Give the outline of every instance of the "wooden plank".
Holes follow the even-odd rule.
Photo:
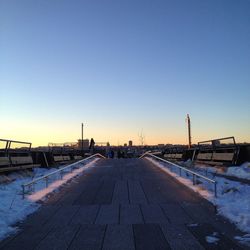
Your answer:
[[[21,232],[11,240],[6,243],[3,247],[1,245],[1,249],[8,250],[17,250],[21,249],[30,250],[36,249],[34,248],[37,247],[43,238],[44,239],[52,230],[52,228],[48,229],[49,228],[39,227],[35,227],[37,228],[31,227],[33,228],[26,228],[26,230]]]
[[[242,233],[238,230],[235,227],[235,225],[230,223],[227,219],[223,217],[218,215],[215,210],[215,209],[212,204],[207,201],[203,201],[198,204],[190,203],[186,202],[182,203],[182,205],[184,209],[193,219],[196,223],[201,224],[207,223],[212,225],[216,228],[222,232],[223,232],[230,238],[234,238],[235,235],[241,235]]]
[[[63,155],[63,160],[66,161],[70,161],[71,160],[70,156],[67,155]]]
[[[62,195],[59,201],[60,206],[61,205],[82,205],[86,202],[86,205],[90,205],[95,196],[95,192],[93,195],[93,189],[96,190],[96,185],[100,186],[99,178],[91,176],[87,171],[73,181],[71,183],[70,187],[66,187],[66,192]],[[81,202],[84,198],[86,200],[85,201],[81,203]],[[95,169],[90,169],[91,171]],[[91,198],[89,193],[91,193]],[[88,198],[88,203],[87,201]]]
[[[55,204],[63,206],[68,205],[80,205],[80,202],[83,198],[89,190],[92,190],[93,186],[94,185],[95,186],[99,181],[99,177],[98,179],[95,175],[93,176],[89,174],[91,173],[89,172],[94,173],[94,168],[87,171],[85,172],[77,178],[71,181],[70,184],[60,189],[60,193],[56,193],[52,194],[50,198],[46,201],[46,203],[51,204]]]
[[[54,200],[52,197],[49,202],[52,203],[54,203],[62,206],[69,205],[80,205],[78,204],[77,203],[78,199],[82,194],[82,190],[80,189],[78,190],[73,190],[68,192],[68,190],[60,190],[61,196],[57,195],[54,196]],[[58,199],[55,198],[59,197],[58,198]]]
[[[212,153],[198,153],[197,158],[197,160],[211,160],[212,156]]]
[[[136,224],[138,225],[133,225],[135,241],[135,245],[137,250],[156,250],[154,249],[160,250],[164,250],[171,249],[162,232],[159,226],[155,224],[146,224],[142,225],[140,224]]]
[[[128,187],[127,181],[123,181],[120,180],[116,181],[113,196],[112,203],[115,204],[129,204],[129,200]]]
[[[32,226],[36,227],[37,225],[41,225],[41,226],[47,222],[60,208],[61,207],[57,206],[45,205],[47,206],[42,206],[39,210],[32,214],[28,216],[25,222],[22,227],[24,226],[28,227]]]
[[[234,153],[213,153],[212,160],[213,161],[230,161],[230,163],[233,159],[234,155]]]
[[[172,224],[176,225],[179,224],[183,224],[183,225],[187,223],[192,223],[193,221],[190,216],[186,213],[180,205],[176,203],[168,203],[170,204],[165,204],[161,205],[161,207],[165,214]]]
[[[72,219],[73,217],[79,209],[79,206],[63,206],[51,217],[50,217],[49,221],[46,222],[45,226],[52,227],[64,227],[68,225]]]
[[[233,243],[233,238],[231,239],[227,238],[223,233],[219,231],[210,224],[204,223],[202,224],[198,224],[195,226],[189,226],[188,228],[199,241],[201,245],[203,245],[205,249],[215,249],[219,250],[224,249],[235,249],[239,250],[242,249],[239,245],[234,242]],[[207,239],[208,236],[217,238],[219,240],[210,244],[207,240]]]
[[[141,208],[143,216],[145,223],[169,223],[169,222],[168,218],[164,214],[162,210],[159,205],[141,205]]]
[[[64,195],[67,195],[67,190],[63,187],[58,190],[60,190],[59,194],[58,192],[52,192],[52,193],[47,195],[46,198],[46,205],[53,206],[60,206],[60,200],[62,200]]]
[[[82,158],[84,157],[75,155],[74,158],[74,160],[79,160],[84,159]]]
[[[81,206],[76,214],[75,214],[70,222],[70,224],[81,224],[79,225],[88,224],[94,224],[95,220],[97,216],[97,214],[99,210],[99,206],[97,205],[84,205],[86,206]]]
[[[200,205],[202,204],[198,204],[187,202],[182,202],[181,205],[182,207],[186,212],[192,219],[192,220],[196,222],[201,223],[205,221],[208,222],[212,222],[210,221],[214,220],[214,211],[212,211],[212,208],[209,208],[209,210],[206,206],[205,209]]]
[[[129,196],[130,204],[147,204],[148,202],[143,190],[139,181],[128,181],[129,192]]]
[[[140,207],[138,206],[140,205],[121,205],[120,208],[120,224],[144,224],[144,223]]]
[[[94,178],[92,183],[88,183],[88,185],[85,189],[84,191],[78,198],[75,202],[75,204],[80,205],[88,205],[95,204],[93,203],[97,193],[100,189],[102,185],[102,182],[99,181],[97,177],[95,180]]]
[[[76,236],[73,240],[71,244],[68,249],[71,250],[87,249],[96,250],[102,249],[102,245],[104,237],[106,226],[104,225],[82,225],[79,231]]]
[[[184,154],[180,153],[177,153],[176,155],[175,153],[174,159],[182,159],[182,155]]]
[[[102,249],[105,250],[135,250],[134,240],[133,233],[132,225],[108,225],[107,230],[105,236],[103,247]]]
[[[103,185],[98,190],[93,202],[93,204],[111,204],[114,190],[115,185],[115,181],[105,181],[101,184]]]
[[[99,212],[96,219],[95,224],[118,224],[119,222],[119,206],[117,205],[101,205]]]
[[[8,157],[0,157],[0,166],[3,166],[10,165],[10,161]]]
[[[168,242],[172,250],[188,250],[192,249],[199,250],[204,250],[204,249],[199,242],[188,230],[184,225],[180,226],[179,226],[172,224],[162,224],[160,226],[164,235]]]
[[[146,196],[149,203],[156,204],[168,202],[168,199],[166,199],[166,195],[164,194],[163,193],[160,186],[161,186],[160,181],[161,183],[162,179],[158,179],[158,180],[155,178],[151,180],[146,180],[141,182],[141,184]],[[159,173],[162,174],[162,171]]]
[[[39,250],[46,250],[50,249],[57,250],[67,250],[71,242],[77,233],[79,231],[80,227],[79,225],[67,225],[69,226],[57,228],[59,227],[57,227],[52,229],[49,234],[47,234],[45,238],[41,240],[37,247],[34,249]]]
[[[19,157],[13,156],[10,157],[10,158],[13,165],[17,165],[28,164],[33,164],[33,160],[31,156],[26,156],[22,157],[18,156]]]
[[[61,155],[57,156],[53,156],[53,158],[55,162],[62,161],[63,161],[63,156]]]
[[[171,158],[172,158],[172,154],[171,154],[167,153],[169,154],[164,154],[164,158],[168,159]]]

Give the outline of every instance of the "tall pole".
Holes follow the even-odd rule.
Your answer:
[[[191,123],[190,119],[189,114],[187,114],[187,118],[188,128],[188,148],[191,148]]]
[[[81,125],[81,147],[83,153],[83,122]]]

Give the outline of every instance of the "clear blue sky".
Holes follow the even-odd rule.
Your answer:
[[[187,143],[185,117],[188,112],[191,116],[193,142],[202,140],[234,135],[237,141],[250,141],[250,0],[190,0],[134,1],[126,0],[101,1],[51,0],[0,0],[0,138],[7,138],[32,141],[36,145],[45,145],[49,142],[75,141],[80,135],[80,123],[85,122],[84,137],[94,137],[96,141],[109,141],[113,144],[128,142],[129,138],[138,143],[138,134],[143,130],[147,144],[163,143]]]

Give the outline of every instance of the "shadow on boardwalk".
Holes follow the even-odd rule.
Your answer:
[[[144,250],[153,249],[243,249],[232,239],[240,234],[233,225],[221,217],[215,214],[213,206],[198,195],[144,159],[119,159],[108,160],[100,160],[96,167],[89,170],[66,186],[62,188],[60,192],[52,195],[43,205],[39,211],[30,216],[20,225],[21,229],[18,234],[7,239],[0,243],[1,249],[83,249],[112,249],[127,250],[140,249]],[[214,236],[219,239],[216,244],[206,242],[206,236]]]

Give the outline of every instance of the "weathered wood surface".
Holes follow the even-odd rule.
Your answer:
[[[131,250],[140,249],[144,250],[159,249],[241,249],[232,238],[240,234],[233,225],[221,217],[216,215],[213,207],[208,202],[192,191],[178,182],[172,177],[163,172],[155,166],[143,159],[108,159],[99,161],[94,168],[89,169],[82,175],[64,187],[57,193],[51,195],[39,210],[30,216],[21,224],[19,233],[2,241],[0,245],[0,249],[59,249],[80,249]],[[213,234],[215,231],[220,239],[218,244],[210,244],[206,242],[206,236]]]

